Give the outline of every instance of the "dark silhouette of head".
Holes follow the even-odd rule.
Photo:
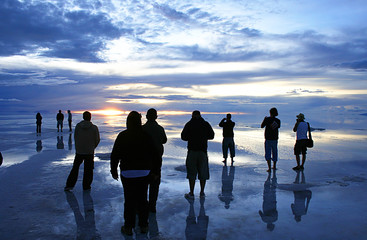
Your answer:
[[[231,120],[231,115],[232,114],[228,113],[226,118],[228,119],[226,120]]]
[[[68,113],[70,113],[70,110],[67,110]]]
[[[192,112],[192,118],[200,118],[201,116],[200,111],[196,110]]]
[[[86,110],[83,114],[83,119],[86,121],[90,121],[91,119],[91,113],[87,111]]]
[[[269,110],[271,116],[274,116],[272,117],[278,116],[278,112],[276,108],[271,108],[270,111]]]
[[[150,108],[147,112],[146,119],[147,117],[148,121],[155,121],[153,120],[157,119],[157,113],[156,109],[152,108]]]
[[[127,120],[127,129],[131,130],[135,130],[140,129],[142,128],[141,123],[141,114],[135,111],[131,111],[128,115]]]
[[[60,113],[63,111],[59,110],[59,114]]]
[[[270,231],[273,231],[275,227],[276,226],[272,223],[268,223],[267,225],[267,229]]]

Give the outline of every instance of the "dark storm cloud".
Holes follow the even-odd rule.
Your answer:
[[[96,53],[104,48],[104,40],[117,38],[123,34],[131,32],[127,29],[119,29],[111,23],[109,17],[103,13],[94,13],[84,10],[78,10],[70,11],[49,3],[26,4],[15,0],[4,0],[0,2],[0,55],[5,56],[35,51],[42,47],[44,55],[52,57],[70,58],[90,62],[96,62],[101,61]]]

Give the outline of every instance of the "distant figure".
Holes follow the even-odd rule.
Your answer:
[[[214,139],[214,132],[210,124],[202,118],[200,112],[197,110],[193,111],[191,120],[185,124],[184,128],[181,133],[181,139],[188,142],[187,146],[188,150],[186,161],[187,179],[189,180],[189,184],[190,192],[185,194],[185,198],[194,199],[194,191],[195,183],[197,176],[200,181],[200,197],[205,197],[204,191],[206,182],[209,178],[209,170],[207,150],[208,144],[208,140]]]
[[[64,149],[64,147],[63,136],[57,136],[57,149]]]
[[[68,114],[68,119],[69,131],[72,132],[72,115],[70,110],[67,110]]]
[[[296,222],[300,222],[302,216],[307,214],[308,209],[310,201],[312,197],[312,193],[310,190],[306,189],[305,190],[297,191],[293,191],[294,195],[294,202],[291,206],[292,212],[294,214],[295,220]],[[294,183],[299,185],[300,181],[300,172],[301,172],[302,176],[301,184],[305,184],[306,183],[305,178],[303,171],[299,171],[297,171],[297,175]]]
[[[271,172],[268,173],[268,177],[264,184],[263,200],[263,204],[262,211],[260,209],[259,214],[263,222],[267,223],[267,228],[269,231],[273,231],[275,227],[274,221],[275,222],[276,222],[278,218],[277,204],[276,195],[276,190],[277,182],[276,173],[274,170],[273,175],[272,179],[271,177]]]
[[[149,133],[153,140],[155,144],[156,149],[159,155],[159,172],[156,178],[152,179],[149,184],[149,208],[150,212],[156,212],[156,204],[158,196],[159,191],[159,187],[161,179],[161,174],[162,158],[164,151],[163,143],[164,145],[167,141],[167,137],[164,128],[157,123],[156,120],[158,116],[155,109],[152,108],[147,111],[146,119],[147,117],[147,122],[143,126],[143,130]]]
[[[57,124],[58,133],[61,127],[61,131],[62,133],[63,125],[64,116],[61,110],[59,110],[59,112],[56,117],[57,123]]]
[[[223,128],[223,134],[222,149],[224,161],[222,162],[226,162],[228,155],[228,149],[229,149],[232,162],[233,162],[233,158],[235,157],[235,151],[234,134],[233,129],[236,123],[231,120],[231,114],[228,113],[225,119],[224,117],[219,124],[219,126]]]
[[[294,148],[294,154],[296,157],[297,166],[292,169],[295,170],[302,170],[304,169],[304,165],[306,160],[307,148],[306,146],[308,138],[307,136],[307,132],[310,131],[310,127],[309,123],[304,121],[305,117],[304,114],[301,113],[295,117],[297,117],[296,123],[293,129],[294,132],[296,132],[296,142]],[[302,162],[300,165],[300,155],[302,152]]]
[[[41,152],[43,147],[42,146],[42,141],[41,140],[37,140],[36,143],[36,150],[37,152]]]
[[[41,133],[41,130],[42,118],[41,114],[38,112],[36,115],[36,129],[37,135]]]
[[[278,129],[280,128],[281,122],[276,116],[278,116],[278,112],[276,108],[271,108],[269,112],[270,112],[270,117],[265,117],[261,125],[261,129],[265,127],[265,158],[267,162],[268,166],[268,170],[266,171],[270,172],[271,170],[271,161],[273,161],[273,169],[276,170],[276,165],[278,158],[278,151],[277,147],[278,143],[279,133]]]
[[[194,205],[194,201],[191,199],[186,199],[188,200],[190,205],[189,212],[189,213],[186,219],[186,225],[185,232],[186,240],[191,240],[195,239],[199,240],[203,239],[207,239],[207,232],[209,220],[209,216],[206,215],[204,206],[205,198],[201,198],[200,201],[200,209],[199,214],[197,217],[195,216]]]
[[[3,161],[3,157],[0,151],[0,167],[2,165]]]
[[[90,191],[83,191],[83,199],[84,217],[82,214],[77,200],[74,194],[69,191],[65,191],[66,199],[69,205],[73,212],[77,227],[77,234],[76,239],[102,239],[96,228],[95,219],[95,214],[93,200],[90,194]]]
[[[233,196],[232,192],[233,190],[233,184],[235,172],[235,168],[232,163],[231,167],[230,165],[229,174],[228,171],[226,163],[223,167],[222,172],[222,191],[220,195],[218,196],[221,201],[225,203],[225,208],[228,209],[229,209],[230,206],[230,202],[234,199]]]
[[[72,168],[66,182],[65,191],[69,191],[73,189],[76,183],[78,178],[78,174],[80,165],[84,162],[83,188],[85,190],[91,189],[91,185],[93,180],[94,158],[94,152],[100,141],[100,137],[98,127],[91,122],[91,113],[86,110],[83,114],[83,120],[76,125],[75,130],[74,136],[75,148],[76,153]]]
[[[130,236],[133,234],[132,229],[135,228],[136,216],[138,214],[138,223],[141,233],[147,233],[148,229],[148,225],[149,207],[147,197],[149,178],[155,178],[159,175],[160,161],[160,156],[156,150],[154,141],[150,135],[142,129],[141,116],[137,111],[131,111],[127,118],[127,129],[119,133],[115,141],[111,155],[111,159],[110,164],[112,177],[117,180],[118,178],[118,173],[117,168],[119,164],[121,172],[120,176],[124,192],[124,224],[121,228],[121,232]]]

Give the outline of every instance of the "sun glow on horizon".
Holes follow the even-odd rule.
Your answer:
[[[90,110],[89,112],[92,114],[98,115],[111,116],[116,116],[120,115],[127,114],[130,112],[128,111],[124,111],[116,109],[101,109],[99,110]],[[75,111],[75,113],[79,113],[81,114],[85,111]]]

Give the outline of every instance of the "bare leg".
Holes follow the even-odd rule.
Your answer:
[[[205,195],[204,191],[206,183],[206,180],[200,180],[200,185],[201,189],[200,194],[203,195],[204,194]]]
[[[267,160],[268,169],[267,172],[270,172],[271,170],[271,160]]]
[[[305,167],[304,166],[306,159],[306,154],[302,154],[302,163],[301,167]]]
[[[273,169],[276,170],[276,166],[277,162],[275,161],[273,161]]]
[[[193,180],[189,179],[189,185],[190,191],[190,195],[194,195],[195,180]]]

